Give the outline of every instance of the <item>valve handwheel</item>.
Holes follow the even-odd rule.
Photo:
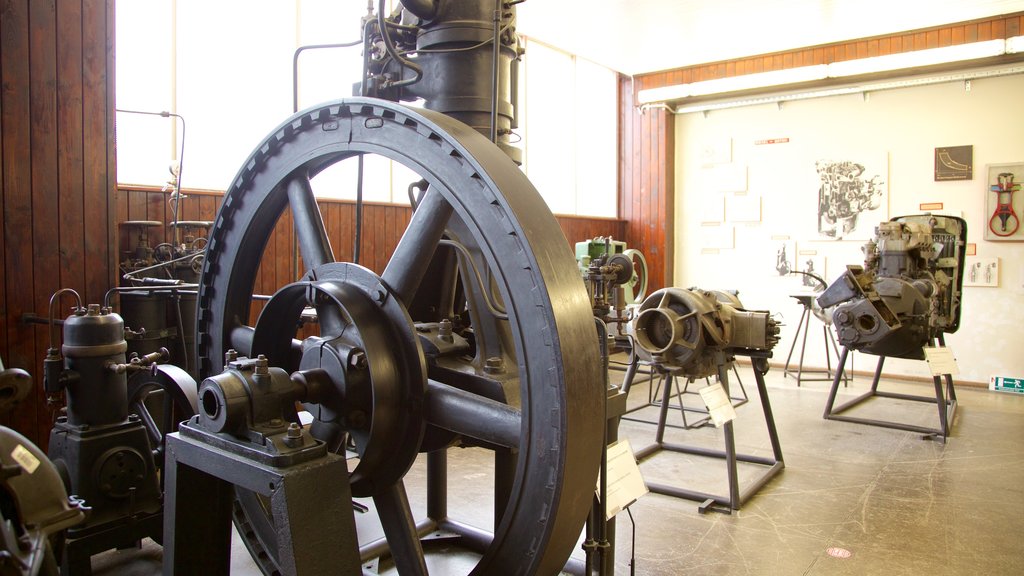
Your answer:
[[[494,536],[472,574],[547,574],[559,572],[574,547],[591,504],[599,461],[603,425],[601,364],[588,296],[558,224],[529,180],[498,147],[466,125],[441,114],[374,99],[354,98],[321,105],[294,115],[258,146],[233,181],[212,229],[199,290],[198,358],[202,378],[221,372],[229,348],[249,357],[265,353],[271,364],[292,372],[327,373],[336,392],[309,409],[316,419],[310,431],[340,451],[351,436],[362,459],[350,476],[353,493],[372,496],[399,573],[416,575],[427,571],[402,479],[419,451],[441,449],[455,438],[517,454],[507,500],[498,501]],[[380,276],[359,266],[336,262],[309,180],[329,166],[359,154],[377,154],[402,164],[430,183],[392,257]],[[300,281],[278,291],[253,327],[249,322],[254,283],[264,249],[275,223],[289,207],[306,273]],[[258,499],[241,497],[236,516],[255,559],[268,574],[276,571],[276,533]],[[470,326],[471,350],[427,362],[415,323],[449,321],[457,312]],[[320,335],[297,341],[293,318],[306,304],[317,307]],[[496,421],[512,424],[495,433]],[[435,265],[444,258],[458,266]]]

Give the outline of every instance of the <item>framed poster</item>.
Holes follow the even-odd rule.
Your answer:
[[[973,145],[967,145],[963,146],[937,147],[933,150],[935,155],[934,166],[934,181],[973,180]]]
[[[999,258],[989,258],[967,257],[965,264],[966,271],[963,282],[963,286],[990,287],[999,287]]]
[[[985,195],[985,220],[984,239],[988,241],[1024,241],[1024,229],[1020,224],[1020,215],[1024,209],[1024,201],[1021,183],[1024,179],[1024,162],[1005,164],[991,164],[986,166]]]
[[[813,164],[818,175],[819,185],[817,197],[817,223],[818,239],[837,240],[854,240],[865,241],[873,236],[874,229],[878,223],[888,219],[888,191],[887,186],[888,164],[888,153],[850,155],[844,158],[820,159]]]

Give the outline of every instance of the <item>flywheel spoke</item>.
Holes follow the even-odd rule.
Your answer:
[[[428,572],[422,547],[403,482],[400,481],[373,498],[398,573],[404,576],[426,576]]]
[[[299,249],[306,268],[312,269],[334,261],[333,253],[320,212],[309,181],[301,169],[287,182],[287,193],[290,207],[293,215],[295,232],[298,238]]]
[[[521,411],[506,404],[433,380],[429,380],[426,413],[428,423],[443,429],[490,444],[507,448],[518,449],[520,444],[522,417]]]
[[[393,289],[404,304],[409,305],[429,267],[433,254],[441,239],[453,210],[451,206],[436,189],[428,188],[414,213],[407,229],[395,250],[382,275],[383,280]]]
[[[308,178],[302,169],[294,173],[287,184],[287,194],[293,217],[295,231],[304,265],[307,270],[314,270],[319,267],[335,261],[332,249],[323,220]],[[316,309],[322,335],[338,335],[346,324],[336,307],[317,305]]]

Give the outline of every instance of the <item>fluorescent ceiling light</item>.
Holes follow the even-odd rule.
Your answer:
[[[942,64],[962,62],[1024,52],[1024,35],[1004,40],[994,40],[852,60],[759,73],[749,74],[678,85],[642,90],[638,92],[638,105],[682,100],[688,98],[767,88],[773,88],[831,78],[839,78],[919,68]]]
[[[638,92],[637,99],[639,105],[676,100],[688,97],[691,95],[689,91],[689,85],[684,84],[682,85],[675,85],[641,90]]]
[[[672,111],[676,114],[704,112],[775,103],[779,104],[787,102],[851,94],[876,92],[886,90],[964,81],[987,78],[1024,74],[1024,65],[931,76],[926,76],[831,88],[812,91],[779,94],[735,100],[715,101],[677,107]]]
[[[833,78],[884,72],[965,61],[997,56],[1004,54],[1007,45],[1003,39],[987,41],[873,57],[832,63],[828,65],[829,70],[828,75]]]
[[[790,84],[823,79],[827,77],[827,65],[822,65],[811,66],[735,76],[693,83],[689,85],[691,96],[700,96],[760,88],[771,86]]]
[[[638,94],[638,103],[642,105],[657,102],[732,92],[825,79],[827,75],[827,65],[818,65],[742,75],[678,85],[642,90]]]
[[[1006,40],[1005,52],[1008,54],[1015,54],[1019,53],[1024,52],[1024,36],[1015,36],[1017,37],[1012,37]]]

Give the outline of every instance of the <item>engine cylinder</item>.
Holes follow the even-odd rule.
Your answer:
[[[62,350],[65,360],[65,366],[70,375],[67,387],[68,424],[96,426],[118,424],[126,420],[128,411],[126,374],[110,369],[115,365],[123,365],[126,361],[127,343],[124,338],[124,322],[119,315],[92,303],[86,310],[81,308],[65,320],[63,329],[64,339]]]

